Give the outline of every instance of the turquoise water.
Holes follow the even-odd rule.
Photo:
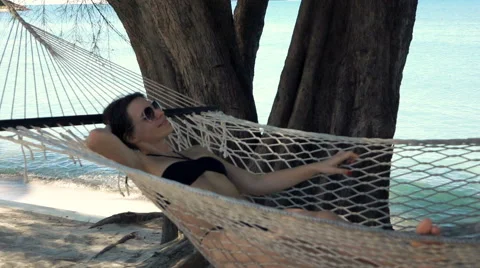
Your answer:
[[[480,137],[480,109],[477,104],[480,100],[480,9],[480,2],[476,0],[451,1],[427,0],[420,0],[414,31],[414,35],[403,76],[396,133],[395,138],[423,139],[458,138]],[[283,67],[300,2],[296,1],[270,1],[265,21],[265,26],[257,56],[254,83],[254,94],[260,123],[266,123],[277,88],[280,75]],[[480,178],[466,175],[460,172],[448,174],[453,179],[457,178],[468,179],[471,183],[467,185],[457,184],[453,186],[442,184],[442,178],[437,178],[426,184],[425,181],[417,181],[419,175],[408,174],[401,177],[401,170],[397,174],[400,180],[392,189],[392,202],[407,202],[405,206],[393,206],[392,211],[400,213],[406,211],[413,215],[420,215],[449,210],[457,214],[468,214],[480,210],[478,202],[480,194]],[[82,177],[96,166],[85,162],[84,168],[74,165],[66,158],[48,153],[47,163],[40,158],[28,164],[30,172],[79,181]],[[92,25],[88,22],[78,22],[76,30],[72,30],[72,21],[65,22],[59,16],[58,6],[46,6],[46,30],[91,49],[91,35]],[[139,72],[133,51],[125,41],[111,31],[102,35],[96,50],[104,57],[134,71]],[[18,147],[7,144],[0,144],[0,153],[2,157],[0,164],[0,173],[14,174],[23,172],[23,156],[19,155]],[[37,12],[23,12],[28,21],[41,26],[42,18]],[[123,28],[111,9],[107,7],[105,11],[114,26],[124,33]],[[422,210],[431,202],[444,204],[437,206],[434,212]],[[0,26],[8,24],[9,14],[0,13]],[[455,199],[461,200],[450,203],[459,202],[464,205],[462,210],[445,202]],[[81,182],[97,180],[98,176],[92,175]],[[5,33],[5,27],[0,27],[0,40]],[[424,189],[428,187],[443,191],[438,193]],[[31,8],[37,11],[42,8],[37,6]],[[107,170],[101,170],[106,174],[113,173]],[[477,166],[475,173],[479,174]]]
[[[476,104],[480,97],[480,69],[478,65],[480,58],[480,3],[474,0],[448,1],[421,0],[418,6],[417,17],[414,30],[414,37],[410,47],[401,87],[401,97],[395,138],[413,138],[417,139],[432,138],[464,138],[480,136],[480,111]],[[280,75],[288,49],[300,2],[296,1],[270,1],[265,20],[265,26],[257,56],[254,83],[254,94],[260,123],[266,123],[277,88]],[[66,39],[90,49],[92,38],[91,31],[99,31],[99,26],[91,26],[90,22],[81,19],[74,28],[72,19],[64,19],[63,11],[59,11],[59,5],[46,6],[45,16],[41,15],[42,7],[32,6],[33,11],[22,13],[30,22]],[[134,71],[139,72],[135,56],[129,45],[112,31],[100,36],[97,50],[104,57]],[[108,6],[103,10],[114,26],[126,35],[120,22]],[[0,23],[5,24],[10,18],[8,13],[0,13]],[[7,29],[1,27],[0,34],[4,36]],[[45,17],[46,25],[41,26]]]
[[[463,138],[480,136],[480,110],[477,103],[480,99],[480,40],[480,2],[475,0],[455,1],[447,1],[421,0],[418,7],[413,39],[408,56],[401,87],[401,95],[396,134],[395,138]],[[265,27],[257,57],[254,85],[254,93],[260,122],[267,121],[284,61],[289,45],[299,4],[298,2],[270,2],[265,22]]]

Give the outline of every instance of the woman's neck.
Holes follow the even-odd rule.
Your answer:
[[[144,154],[162,154],[169,153],[173,152],[173,150],[169,145],[169,144],[163,141],[155,144],[146,143],[140,144],[138,146],[139,150]]]

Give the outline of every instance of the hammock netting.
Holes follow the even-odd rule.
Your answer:
[[[134,92],[142,92],[158,101],[167,109],[200,107],[204,105],[104,59],[21,20],[16,18],[0,31],[0,128],[7,128],[0,136],[2,140],[19,144],[26,153],[47,150],[115,169],[128,175],[138,188],[168,216],[213,265],[220,267],[352,267],[362,266],[417,267],[423,265],[473,267],[479,262],[480,206],[480,139],[446,140],[390,140],[343,137],[285,129],[262,125],[234,118],[217,111],[187,112],[169,117],[174,129],[169,142],[174,149],[183,150],[195,145],[201,145],[234,164],[255,173],[263,173],[321,160],[331,156],[340,150],[352,150],[360,155],[360,161],[344,166],[353,170],[353,176],[319,176],[279,193],[266,196],[246,196],[247,200],[239,200],[196,189],[118,164],[89,150],[84,142],[92,123],[99,123],[99,114],[115,97]],[[330,210],[354,223],[340,223],[287,212],[283,208],[300,208],[311,211]],[[438,237],[417,235],[412,232],[419,220],[431,217],[443,230],[443,235]]]

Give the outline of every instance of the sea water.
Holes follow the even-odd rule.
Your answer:
[[[450,139],[480,137],[480,109],[478,105],[480,98],[480,2],[473,0],[442,1],[438,0],[419,0],[413,37],[403,75],[400,93],[400,101],[395,138],[404,139]],[[254,82],[254,96],[260,123],[267,122],[289,45],[300,3],[299,1],[270,1],[265,19],[265,25],[257,55]],[[69,6],[73,9],[66,12],[57,5],[31,6],[31,11],[21,13],[29,22],[97,53],[135,72],[139,72],[134,53],[128,43],[120,36],[85,20],[73,21],[67,14],[75,14],[74,6]],[[422,191],[424,181],[420,182],[413,175],[401,177],[410,184],[392,183],[392,198],[399,194],[411,193],[414,199],[394,200],[406,204],[391,207],[393,213],[426,214],[421,208],[430,202],[439,203],[435,210],[453,209],[445,204],[453,197],[466,196],[459,200],[467,205],[462,209],[462,203],[454,207],[456,214],[461,215],[480,212],[480,177],[469,178],[469,185],[444,186],[441,179],[432,179],[430,187],[442,190],[442,194],[434,194],[428,191]],[[117,172],[86,162],[81,166],[73,164],[68,158],[47,152],[45,156],[37,155],[36,159],[27,163],[30,174],[41,174],[42,179],[68,181],[84,187],[114,189]],[[14,175],[23,173],[24,159],[18,146],[0,141],[0,174]],[[103,11],[114,27],[124,36],[126,35],[120,22],[110,7],[104,5]],[[0,13],[0,41],[4,39],[10,17],[7,13]],[[92,31],[104,31],[96,46],[92,46]]]

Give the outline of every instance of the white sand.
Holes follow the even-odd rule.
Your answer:
[[[16,181],[0,181],[0,267],[136,267],[153,256],[155,251],[159,251],[161,236],[161,219],[156,219],[145,225],[130,224],[126,225],[111,224],[92,229],[88,229],[94,222],[113,214],[130,211],[141,212],[159,212],[157,208],[148,201],[139,199],[125,198],[118,194],[101,192],[77,188],[60,187],[55,185],[29,184],[25,185]],[[106,247],[132,232],[137,232],[137,237],[119,245],[94,259],[91,258]]]
[[[51,183],[31,182],[27,184],[23,183],[23,178],[19,176],[13,176],[5,180],[0,179],[0,205],[2,201],[14,201],[26,208],[29,209],[27,205],[34,205],[65,210],[58,214],[54,214],[54,216],[69,216],[69,218],[84,221],[95,221],[115,214],[129,211],[136,212],[155,212],[159,210],[153,203],[138,195],[127,196],[125,197],[116,192],[111,192],[97,191],[76,186],[57,183]],[[44,210],[39,213],[55,213],[57,210]]]
[[[130,224],[126,225],[111,224],[92,229],[88,229],[91,223],[76,221],[9,207],[2,203],[0,207],[2,218],[0,222],[0,267],[115,267],[134,267],[151,258],[160,247],[161,231],[160,233],[161,220],[155,220],[144,226]],[[132,232],[137,232],[137,237],[117,246],[94,259],[91,258],[110,244],[114,243]],[[43,207],[42,211],[49,210]]]

